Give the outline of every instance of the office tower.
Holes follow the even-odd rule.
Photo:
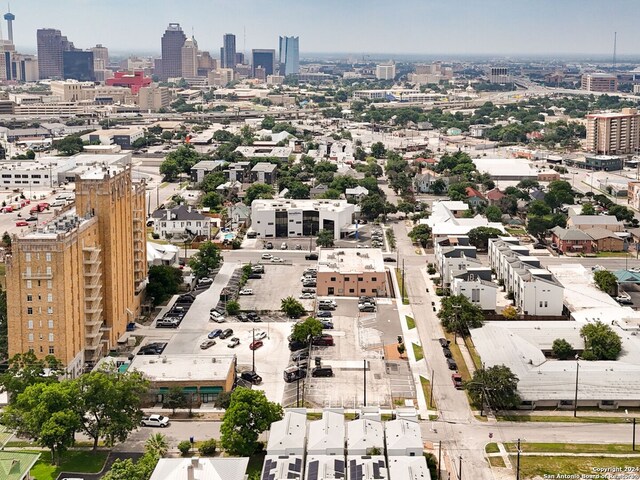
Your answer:
[[[181,56],[182,58],[182,67],[181,69],[183,78],[193,78],[197,76],[198,72],[198,44],[193,36],[186,40],[182,48]]]
[[[509,69],[506,67],[491,67],[489,74],[489,83],[504,84],[511,83],[512,81],[509,73]]]
[[[380,80],[394,80],[396,73],[396,68],[394,63],[389,64],[376,65],[376,78]]]
[[[266,75],[273,75],[275,67],[275,49],[252,49],[252,73],[255,78],[255,69],[258,67],[262,67],[264,70],[264,75],[263,79],[266,80]]]
[[[236,38],[234,34],[225,34],[223,37],[223,46],[221,49],[221,68],[235,68],[236,63]]]
[[[586,116],[587,123],[586,128],[586,145],[587,151],[598,154],[609,155],[619,155],[636,154],[640,147],[640,113],[635,109],[629,108],[625,108],[620,112],[610,112],[594,114],[590,114]]]
[[[186,37],[179,23],[170,23],[162,37],[161,43],[162,57],[161,72],[159,72],[160,78],[165,81],[169,78],[178,78],[182,76],[182,48],[186,40]]]
[[[298,74],[299,72],[299,37],[281,37],[279,39],[279,54],[278,61],[280,65],[280,75],[285,75]]]
[[[40,79],[57,78],[63,78],[63,52],[74,50],[73,43],[68,41],[67,36],[62,36],[60,30],[54,29],[37,29],[37,49],[39,76]]]
[[[13,30],[12,23],[14,19],[15,21],[15,15],[10,12],[9,12],[4,15],[4,19],[7,21],[8,37],[9,42],[13,44]]]
[[[217,60],[212,58],[209,52],[205,51],[199,51],[198,54],[198,73],[197,71],[198,76],[207,76],[209,72],[216,69],[218,65]]]
[[[107,68],[109,64],[109,57],[108,48],[103,46],[102,44],[97,44],[95,47],[91,48],[94,56],[94,70],[103,70]]]
[[[582,75],[581,82],[581,89],[596,92],[616,92],[618,87],[618,82],[616,74],[598,73],[590,73]]]
[[[94,62],[93,52],[89,51],[73,50],[75,51],[63,51],[63,79],[74,79],[80,81],[95,81]]]
[[[235,57],[235,65],[243,65],[245,62],[245,58],[244,53],[240,52],[236,52]]]
[[[13,238],[11,255],[7,257],[7,294],[9,354],[13,355],[31,350],[40,358],[52,353],[63,362],[72,376],[77,376],[86,365],[92,365],[117,345],[117,340],[125,333],[128,322],[134,321],[139,308],[146,272],[145,211],[145,184],[132,181],[131,166],[96,166],[77,176],[75,206],[40,226],[33,228]]]

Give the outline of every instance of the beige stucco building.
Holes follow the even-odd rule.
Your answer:
[[[12,240],[12,253],[7,259],[7,293],[9,356],[31,350],[39,357],[51,354],[63,361],[72,375],[78,375],[86,364],[93,365],[113,347],[126,330],[126,325],[138,315],[147,271],[145,232],[145,183],[132,183],[131,168],[110,166],[91,169],[76,178],[76,202],[47,224],[32,227]]]
[[[330,295],[355,297],[360,296],[388,296],[389,288],[381,250],[373,248],[363,249],[321,249],[318,262],[317,285],[317,296],[324,296]]]
[[[640,113],[635,109],[629,108],[625,108],[620,112],[609,112],[592,114],[586,115],[586,146],[588,151],[598,154],[609,155],[616,155],[633,154],[637,152],[640,147]]]

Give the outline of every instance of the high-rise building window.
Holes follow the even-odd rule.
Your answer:
[[[27,328],[29,329],[33,329],[33,320],[29,320],[27,323]]]
[[[49,346],[49,347],[48,351],[50,355],[53,355],[55,352],[54,346]]]
[[[31,253],[27,252],[26,254],[25,252],[25,260],[26,262],[30,262],[31,260]]]
[[[46,273],[47,275],[51,275],[52,273],[52,269],[49,265],[47,268],[46,266]]]
[[[52,329],[54,328],[54,324],[53,320],[48,320],[48,328]]]
[[[53,284],[52,280],[47,280],[47,287],[48,289],[52,289],[53,285]]]
[[[32,282],[31,280],[27,280],[26,283],[26,287],[27,289],[31,289],[32,287]]]
[[[55,341],[54,340],[54,333],[49,333],[48,337],[48,341],[51,342]]]
[[[28,294],[27,297],[27,302],[32,302],[33,298],[34,297],[30,294]]]
[[[29,333],[28,336],[28,340],[29,342],[33,342],[34,340],[34,335],[33,333]]]
[[[51,261],[52,257],[50,252],[47,252],[45,255],[47,263]]]
[[[53,302],[53,295],[52,293],[48,293],[47,296],[47,302]]]
[[[33,313],[33,308],[31,307],[27,307],[27,313],[28,315],[32,315]]]
[[[48,307],[47,309],[47,313],[51,315],[52,313],[53,315],[53,307]]]

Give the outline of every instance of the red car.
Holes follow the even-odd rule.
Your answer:
[[[255,350],[263,346],[263,342],[260,340],[255,340],[257,341],[253,341],[249,346],[250,350]]]
[[[462,377],[460,374],[452,374],[451,376],[453,384],[454,385],[456,389],[461,389],[463,388],[463,384]]]
[[[27,226],[29,225],[27,221],[21,220],[16,222],[16,226],[19,227]]]

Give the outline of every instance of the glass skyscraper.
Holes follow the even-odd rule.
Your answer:
[[[279,36],[279,56],[278,60],[280,65],[280,74],[283,75],[299,74],[299,37],[286,37]]]

